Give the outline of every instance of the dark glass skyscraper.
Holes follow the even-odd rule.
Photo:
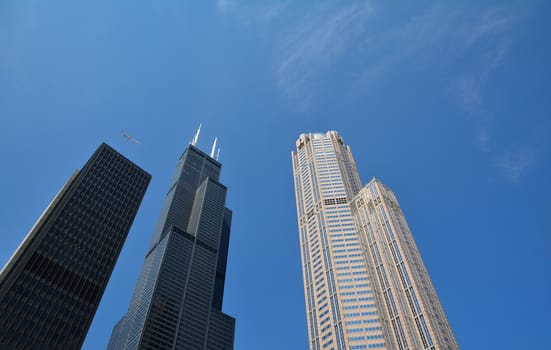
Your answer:
[[[107,145],[102,143],[81,171],[75,172],[50,204],[0,273],[0,349],[79,349],[82,344],[150,180],[150,175]]]
[[[107,349],[210,349],[214,350],[233,349],[235,319],[221,312],[232,212],[225,207],[226,187],[218,182],[222,164],[191,144],[180,157],[165,200],[141,273],[127,312],[114,329]]]

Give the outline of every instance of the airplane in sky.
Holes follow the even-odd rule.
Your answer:
[[[132,142],[136,144],[140,144],[141,142],[133,137],[134,136],[130,135],[123,130],[121,130],[122,137],[123,136],[126,140],[126,142]]]

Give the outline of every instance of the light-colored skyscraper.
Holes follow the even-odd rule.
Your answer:
[[[417,249],[395,195],[378,180],[374,179],[362,189],[359,175],[349,147],[334,130],[323,134],[302,134],[296,142],[297,150],[292,153],[309,337],[311,350],[354,349],[439,349],[454,350],[459,348],[442,307]]]

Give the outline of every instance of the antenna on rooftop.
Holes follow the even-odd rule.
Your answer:
[[[218,148],[216,158],[217,162],[219,160],[220,150],[220,148]]]
[[[215,137],[211,151],[210,156],[212,158],[214,158],[215,150],[216,150],[217,138]]]
[[[201,129],[202,124],[199,124],[199,126],[197,130],[191,143],[191,145],[196,146]]]

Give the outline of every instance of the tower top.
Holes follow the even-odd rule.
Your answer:
[[[212,147],[211,151],[208,155],[213,159],[217,160],[218,162],[220,152],[220,148],[219,147],[217,148],[218,139],[215,137]],[[191,142],[190,141],[190,145],[196,147],[194,148],[198,148],[197,144],[200,133],[203,124],[199,124],[199,126]]]
[[[191,145],[196,146],[199,136],[201,130],[202,124],[199,124],[199,126],[196,132],[192,141],[191,140]]]

